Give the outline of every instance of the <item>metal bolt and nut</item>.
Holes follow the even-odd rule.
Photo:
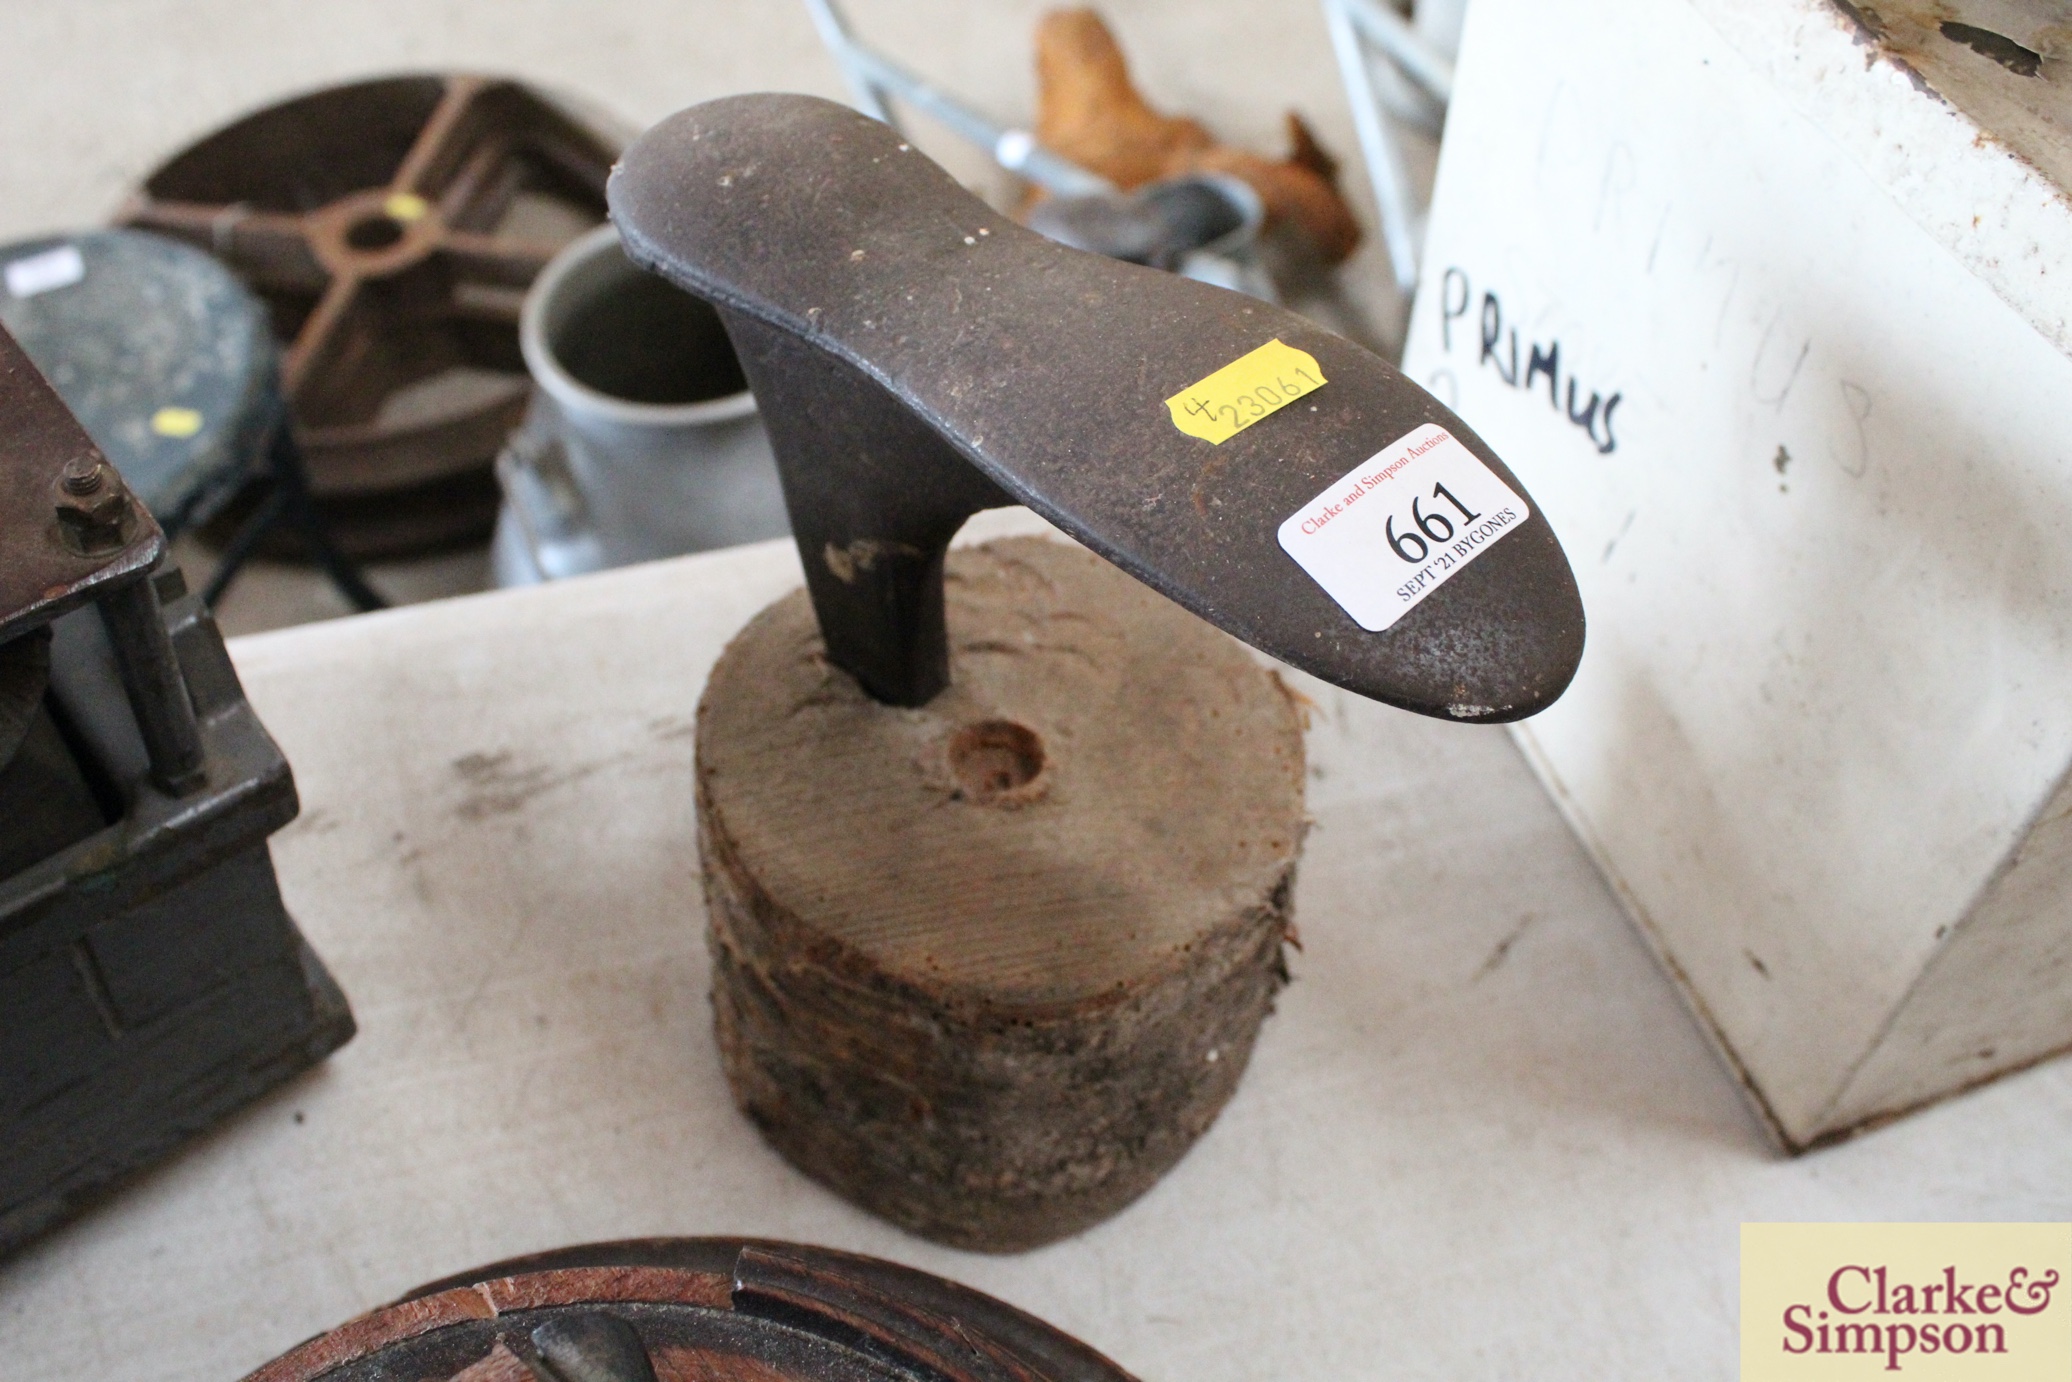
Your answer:
[[[98,457],[90,454],[77,457],[66,463],[61,473],[61,485],[67,493],[76,496],[86,496],[94,493],[101,488],[105,481],[106,464]]]
[[[82,554],[99,554],[122,547],[132,514],[129,495],[118,473],[99,454],[87,453],[68,461],[61,471],[55,510],[61,533],[68,545]]]

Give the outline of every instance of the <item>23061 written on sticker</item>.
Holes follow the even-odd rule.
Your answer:
[[[1183,432],[1218,445],[1267,416],[1327,383],[1317,361],[1309,354],[1275,338],[1165,400],[1175,426]]]
[[[1285,520],[1278,530],[1280,545],[1363,629],[1383,632],[1504,537],[1521,526],[1531,514],[1526,502],[1445,428],[1428,423],[1374,454]]]

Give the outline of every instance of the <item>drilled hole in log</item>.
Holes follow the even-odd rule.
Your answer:
[[[387,215],[376,215],[358,221],[348,228],[345,237],[347,244],[354,249],[369,252],[386,249],[400,242],[406,232],[400,222]]]
[[[987,720],[963,727],[952,736],[948,750],[949,766],[965,797],[982,805],[1027,787],[1041,774],[1046,760],[1041,737],[1026,727],[1008,720]]]
[[[911,1231],[966,1249],[1018,1252],[1097,1224],[1148,1189],[1210,1125],[1234,1089],[1286,972],[1281,960],[1303,815],[1303,736],[1294,701],[1243,648],[1086,551],[1025,537],[949,552],[944,594],[952,683],[925,707],[895,708],[872,701],[850,675],[800,651],[823,647],[806,593],[797,589],[748,624],[714,668],[698,709],[698,824],[708,892],[716,1040],[735,1099],[783,1156],[840,1193]],[[985,807],[968,798],[975,781],[1024,780]]]

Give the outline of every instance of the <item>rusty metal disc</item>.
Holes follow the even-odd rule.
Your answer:
[[[204,138],[153,172],[121,213],[122,222],[184,239],[222,258],[263,297],[284,350],[284,382],[319,504],[341,546],[358,557],[397,555],[486,538],[496,511],[493,457],[524,412],[531,389],[516,342],[519,307],[534,276],[563,245],[604,219],[603,185],[620,143],[616,135],[518,82],[468,75],[390,77],[322,90],[255,112]]]
[[[701,1238],[636,1240],[578,1247],[486,1266],[433,1284],[303,1344],[250,1375],[248,1382],[591,1382],[1129,1382],[1129,1375],[1096,1351],[998,1300],[932,1275],[883,1261],[814,1247],[757,1240]]]

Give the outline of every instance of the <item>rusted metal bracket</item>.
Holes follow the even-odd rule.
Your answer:
[[[1373,354],[1284,310],[1223,290],[1061,246],[994,212],[885,125],[828,101],[792,95],[751,95],[704,103],[656,125],[625,153],[607,195],[631,257],[720,308],[770,427],[794,529],[829,656],[884,702],[923,705],[948,683],[941,582],[943,552],[966,516],[1019,501],[1176,602],[1265,652],[1350,690],[1422,713],[1483,721],[1512,720],[1541,710],[1565,689],[1581,656],[1584,620],[1574,581],[1554,534],[1538,510],[1381,632],[1369,632],[1280,546],[1280,526],[1355,467],[1429,423],[1441,426],[1518,497],[1526,490],[1460,419]],[[1216,444],[1180,431],[1165,401],[1276,339],[1314,358],[1328,384]]]

